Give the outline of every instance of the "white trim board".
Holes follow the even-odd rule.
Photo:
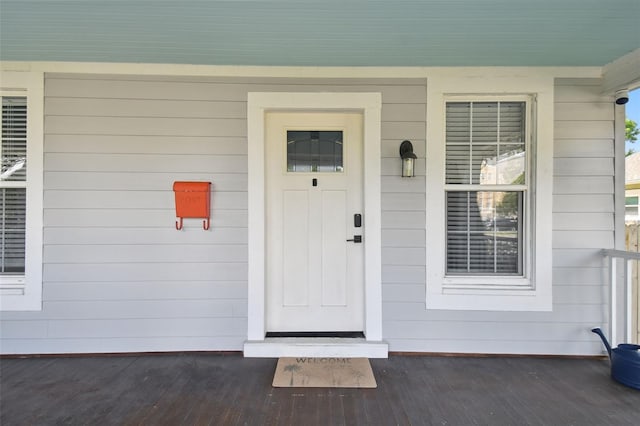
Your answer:
[[[384,342],[369,342],[363,339],[337,338],[268,338],[261,341],[246,341],[244,347],[244,357],[266,357],[270,358],[287,357],[343,357],[388,358],[388,344]]]
[[[554,82],[552,78],[537,75],[529,76],[516,76],[497,78],[490,76],[461,79],[457,77],[430,78],[427,85],[427,112],[429,119],[427,129],[426,215],[426,306],[428,310],[542,311],[552,311],[552,235],[553,157],[554,133]],[[449,286],[445,272],[445,190],[445,172],[444,168],[445,146],[443,142],[445,135],[445,101],[448,96],[478,97],[485,96],[500,98],[526,95],[536,102],[533,133],[536,145],[532,161],[535,172],[533,186],[535,205],[531,211],[533,223],[531,234],[531,269],[526,276],[533,284],[528,289],[492,289],[485,284],[496,283],[495,277],[488,283],[480,277],[473,277],[468,281],[457,286]]]
[[[0,75],[0,91],[27,97],[27,131],[28,137],[27,160],[26,219],[25,254],[26,266],[24,276],[19,277],[25,282],[24,287],[16,292],[9,288],[0,290],[0,311],[42,311],[43,242],[43,230],[44,218],[43,214],[44,168],[44,74],[40,72],[8,72],[2,71]],[[9,278],[9,283],[12,277],[3,275],[0,280]]]
[[[473,77],[489,75],[499,77],[511,77],[515,75],[536,75],[555,78],[600,78],[603,74],[603,67],[594,66],[590,67],[331,67],[301,66],[232,66],[177,64],[121,63],[40,61],[0,61],[0,69],[8,71],[32,71],[56,73],[71,73],[94,74],[175,76],[238,77],[345,78],[418,78],[441,77]]]
[[[603,67],[603,93],[612,93],[616,90],[623,89],[634,89],[640,86],[640,47],[624,56],[613,61]]]
[[[363,237],[365,244],[365,312],[364,331],[367,342],[381,342],[382,338],[381,236],[381,102],[381,93],[284,93],[279,92],[261,93],[253,92],[248,94],[248,247],[249,254],[248,283],[248,340],[245,344],[246,353],[255,353],[250,350],[250,345],[259,342],[265,342],[265,200],[265,114],[269,111],[362,111],[364,119],[363,129],[364,149],[364,214],[367,224]]]

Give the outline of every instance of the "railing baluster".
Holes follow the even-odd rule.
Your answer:
[[[625,342],[632,342],[632,311],[633,307],[632,302],[632,281],[633,275],[632,268],[633,264],[631,259],[625,259],[626,267],[625,292],[626,303],[625,310],[625,332],[626,337]]]
[[[610,325],[611,329],[610,336],[612,344],[615,347],[617,344],[617,302],[616,285],[617,281],[616,277],[617,271],[617,265],[618,261],[615,257],[611,256],[610,259],[610,270],[611,274],[610,279],[610,286],[611,290],[610,297]]]
[[[619,261],[624,261],[624,276],[622,293],[624,300],[620,308],[624,310],[623,315],[624,337],[626,342],[634,342],[634,336],[632,336],[633,328],[633,266],[632,261],[636,261],[640,260],[640,252],[633,252],[621,250],[607,249],[602,249],[602,255],[608,257],[610,274],[610,305],[609,309],[610,317],[610,333],[612,346],[618,345],[618,317],[619,313],[618,306],[618,292],[619,284],[617,274],[617,265]]]

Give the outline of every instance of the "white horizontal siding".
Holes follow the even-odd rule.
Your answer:
[[[246,301],[247,286],[245,282],[212,280],[202,276],[200,280],[185,282],[181,280],[177,281],[161,281],[157,282],[131,281],[70,282],[52,282],[44,289],[46,302],[63,301],[110,301],[114,300],[127,301],[160,300],[231,300],[236,299]],[[34,313],[28,313],[24,316],[32,315]]]
[[[554,176],[554,194],[558,195],[563,194],[569,195],[574,194],[609,194],[613,193],[614,185],[614,181],[613,176],[582,176]]]
[[[559,285],[554,285],[554,306],[563,305],[567,304],[572,305],[594,304],[603,306],[602,316],[593,318],[599,324],[605,321],[606,315],[605,308],[602,303],[603,291],[601,284],[593,285],[584,285],[580,284],[572,285]],[[385,283],[383,286],[383,300],[386,302],[403,302],[421,300],[425,300],[425,286],[421,283]],[[527,323],[535,323],[535,319],[530,316],[537,313],[534,312],[503,312],[501,314],[504,321],[511,321]],[[481,311],[473,311],[471,312],[452,312],[452,316],[460,321],[465,321],[474,322]],[[428,318],[440,311],[427,311]],[[593,267],[591,271],[594,275],[599,269]],[[562,308],[558,308],[559,310],[558,314],[562,315]],[[429,327],[428,321],[426,320],[424,327]],[[508,346],[508,341],[504,341],[503,344]],[[525,327],[523,334],[527,331]]]
[[[156,135],[169,136],[208,137],[241,137],[246,136],[247,130],[246,119],[226,119],[167,117],[158,118],[136,117],[118,117],[50,116],[45,118],[45,126],[52,135],[64,135],[68,134],[79,135],[105,134],[131,136],[152,136]]]
[[[537,323],[554,323],[558,321],[569,323],[580,323],[602,313],[603,306],[599,304],[576,304],[571,305],[569,304],[555,304],[553,312],[533,312],[526,318],[513,318],[511,322],[516,323],[535,321]],[[442,310],[440,311],[430,312],[426,311],[424,303],[416,302],[388,302],[384,304],[384,319],[392,321],[429,321],[444,323],[451,321],[460,321],[459,315],[455,312]],[[484,323],[502,322],[504,317],[504,313],[493,311],[480,311],[473,314],[475,320]]]
[[[235,299],[209,299],[202,300],[180,299],[139,300],[73,300],[49,301],[45,303],[45,313],[37,313],[29,316],[32,320],[41,317],[50,320],[74,320],[85,319],[90,320],[131,319],[186,318],[192,319],[205,318],[241,318],[246,317],[246,301],[241,298]],[[25,312],[24,317],[28,316]]]
[[[550,323],[530,322],[526,324],[526,333],[523,333],[523,323],[502,320],[490,321],[470,321],[462,319],[457,321],[451,319],[446,321],[439,327],[424,327],[423,321],[385,321],[385,331],[396,336],[400,339],[431,340],[458,340],[463,341],[472,336],[477,340],[489,340],[494,342],[497,347],[501,346],[504,339],[512,344],[516,344],[521,341],[532,342],[567,341],[583,339],[591,337],[591,333],[579,323],[572,323],[560,322]]]
[[[597,212],[614,212],[613,199],[613,194],[554,194],[553,200],[554,212],[594,213]]]
[[[385,313],[385,305],[390,296],[386,290],[393,283],[416,283],[419,288],[409,299],[414,302],[424,302],[425,294],[424,284],[426,259],[425,240],[426,212],[425,185],[426,162],[425,158],[426,146],[426,86],[415,93],[420,95],[420,103],[406,104],[402,110],[392,111],[398,121],[394,126],[398,138],[386,138],[390,131],[384,131],[381,148],[382,162],[381,166],[382,250],[382,289],[383,311],[383,338],[390,343],[390,349],[393,350],[394,333],[389,330]],[[399,145],[402,140],[410,140],[417,158],[414,168],[416,178],[401,178],[401,161],[399,155]],[[407,127],[405,121],[411,116],[416,122],[413,126]]]
[[[383,167],[386,201],[393,210],[386,212],[406,222],[413,212],[412,227],[424,230],[424,183],[398,180],[398,145],[402,139],[412,139],[417,153],[424,153],[425,133],[425,80],[277,79],[49,75],[45,83],[44,262],[43,311],[2,313],[2,348],[8,352],[96,352],[190,350],[241,350],[247,327],[247,93],[251,91],[317,91],[382,92]],[[211,230],[204,231],[200,219],[185,219],[183,231],[175,230],[173,182],[179,180],[212,181]],[[390,262],[410,253],[418,266],[424,263],[424,249],[397,248]],[[424,176],[424,159],[417,168]],[[424,245],[424,235],[418,244]]]
[[[74,282],[99,281],[101,277],[107,277],[112,280],[154,281],[190,281],[203,279],[227,281],[247,281],[247,263],[220,262],[196,263],[164,263],[152,262],[147,263],[65,263],[45,264],[43,272],[47,277],[47,282]]]
[[[559,121],[579,121],[592,120],[596,121],[609,120],[614,120],[614,104],[609,99],[605,99],[604,102],[595,102],[591,103],[579,102],[558,102],[555,107],[555,118]],[[558,96],[562,96],[563,90],[557,90]]]
[[[594,121],[583,121],[579,120],[563,121],[556,120],[554,130],[556,140],[569,139],[574,139],[578,138],[583,139],[590,139],[605,140],[612,139],[614,130],[613,125],[613,121],[608,120]]]
[[[418,140],[424,137],[426,130],[425,122],[419,122],[403,121],[401,122],[383,122],[381,138],[388,140],[399,140],[401,141],[405,139],[412,140]]]
[[[60,209],[64,208],[75,209],[137,209],[172,208],[175,202],[175,196],[173,190],[163,191],[139,191],[135,190],[123,191],[67,191],[49,190],[44,193],[44,209]],[[234,209],[247,210],[247,199],[246,192],[216,192],[211,195],[211,207],[221,209]]]
[[[601,248],[614,248],[614,111],[612,99],[602,95],[599,79],[587,80],[560,80],[556,83],[555,124],[554,196],[553,201],[554,303],[562,304],[562,311],[567,313],[566,323],[577,319],[580,327],[569,340],[586,345],[594,343],[588,332],[593,326],[606,326],[607,314],[603,298],[606,291],[604,287],[605,263],[600,254]],[[582,309],[579,317],[571,316],[571,309],[563,305],[569,305]],[[597,353],[601,350],[596,347],[584,353]]]
[[[576,137],[577,138],[565,139],[556,139],[554,146],[554,156],[556,159],[563,158],[575,158],[573,157],[586,158],[592,157],[599,158],[611,158],[614,154],[614,147],[610,139],[591,139]]]
[[[213,155],[183,154],[159,154],[101,153],[97,154],[81,153],[45,153],[44,157],[45,171],[60,171],[105,172],[118,173],[122,172],[153,173],[172,173],[166,178],[171,179],[173,173],[180,173],[183,177],[187,171],[200,174],[210,172],[214,170],[218,173],[246,173],[247,169],[246,156],[236,155],[217,156]]]
[[[610,249],[613,245],[613,233],[611,230],[607,231],[599,231],[567,230],[559,230],[555,229],[553,235],[553,249],[561,248],[565,249],[574,248],[590,248],[596,250],[600,250],[604,247]]]
[[[558,212],[553,214],[553,225],[554,229],[566,231],[605,231],[610,232],[614,225],[614,217],[612,213],[586,213],[578,215],[571,213],[560,213]]]
[[[212,84],[192,81],[138,81],[50,76],[46,81],[45,120],[44,300],[42,313],[3,313],[3,330],[29,323],[35,318],[47,325],[44,335],[35,327],[17,335],[23,340],[9,339],[3,342],[4,350],[19,352],[75,352],[240,349],[246,333],[247,227],[247,199],[246,84]],[[203,231],[201,219],[186,219],[183,232],[175,230],[173,182],[177,180],[200,180],[213,182],[211,231]]]
[[[382,211],[423,211],[425,203],[425,195],[422,193],[383,193],[382,198]]]
[[[401,230],[413,229],[418,230],[424,230],[425,225],[426,215],[424,211],[410,211],[388,210],[382,212],[382,220],[385,225],[386,230],[398,229]]]
[[[385,102],[381,117],[383,122],[393,122],[402,123],[413,122],[424,123],[426,116],[426,104],[422,103],[412,104],[410,106],[405,103],[400,103],[396,104]],[[424,133],[418,136],[418,139],[424,139]]]
[[[423,211],[415,211],[411,196],[424,196],[424,188],[413,182],[404,185],[401,178],[383,177],[383,317],[384,336],[389,341],[391,350],[405,351],[556,354],[601,354],[601,345],[588,330],[606,323],[606,310],[603,301],[603,262],[600,249],[613,247],[613,107],[610,98],[602,96],[598,80],[561,80],[555,86],[555,116],[553,226],[554,267],[553,272],[553,312],[493,312],[427,311],[425,305],[424,262],[420,262],[424,241]],[[399,176],[400,166],[398,161],[396,167],[387,171]],[[390,157],[396,155],[392,146],[387,146]],[[416,151],[423,155],[423,145],[419,144]],[[384,211],[395,207],[395,211]]]
[[[384,283],[397,283],[401,284],[412,283],[423,283],[425,279],[425,266],[417,265],[382,265],[382,279]]]
[[[553,270],[553,281],[556,286],[602,286],[602,278],[599,274],[601,268],[573,267],[560,267],[556,266]]]
[[[610,103],[612,100],[610,96],[604,95],[603,96],[600,79],[557,79],[554,90],[555,91],[556,107],[561,109],[565,106],[561,104],[569,103],[574,105],[577,103],[588,105],[580,108],[586,109],[591,108],[588,104],[595,104]],[[612,120],[613,116],[607,117]]]
[[[171,208],[160,209],[148,208],[70,208],[52,208],[45,211],[43,224],[47,227],[101,227],[146,228],[151,227],[162,228],[175,222],[175,209]],[[238,209],[222,209],[218,206],[211,210],[212,219],[210,223],[215,230],[222,228],[247,228],[247,211]],[[186,218],[184,223],[193,224],[198,223],[198,219],[190,219]]]
[[[118,319],[86,319],[80,322],[76,319],[66,320],[49,320],[48,338],[114,338],[129,337],[133,338],[142,337],[192,337],[215,336],[241,336],[246,330],[246,320],[228,317],[210,317],[205,319],[195,318],[168,318],[132,319],[128,318]]]
[[[122,154],[167,154],[174,155],[178,154],[201,155],[246,155],[247,151],[246,137],[237,136],[166,136],[130,135],[126,138],[114,135],[93,135],[89,138],[80,134],[58,134],[47,137],[47,153],[103,153],[107,154],[115,152]]]
[[[220,173],[185,171],[177,172],[169,176],[163,172],[146,172],[144,180],[140,180],[140,172],[133,171],[129,172],[118,172],[66,171],[49,171],[44,174],[45,190],[116,190],[120,191],[129,190],[133,187],[137,190],[167,191],[167,187],[171,187],[174,180],[187,180],[208,181],[212,182],[212,187],[214,191],[218,192],[247,190],[247,173]]]
[[[217,245],[213,244],[193,246],[188,244],[176,245],[141,245],[66,245],[46,246],[44,252],[44,262],[48,264],[61,263],[67,263],[71,260],[75,263],[106,263],[110,264],[117,263],[200,263],[223,262],[247,262],[247,245]]]
[[[175,230],[174,221],[160,228],[94,227],[48,227],[44,229],[44,245],[88,244],[92,245],[101,244],[109,245],[114,244],[128,245],[147,244],[175,244],[179,245],[186,244],[230,244],[247,243],[247,228],[215,228],[215,220],[212,224],[213,229],[207,233],[202,230],[202,223],[197,219],[185,219],[184,228],[180,233]]]
[[[413,266],[419,266],[424,265],[424,261],[426,254],[426,248],[401,248],[387,247],[382,249],[383,267],[388,266],[406,265]]]
[[[564,248],[554,247],[554,266],[559,267],[587,267],[591,268],[594,267],[598,268],[602,267],[603,259],[601,253],[597,250],[582,247],[580,248]]]
[[[587,330],[605,322],[602,249],[613,247],[613,112],[610,99],[601,95],[598,80],[558,80],[555,89],[556,103],[553,216],[553,312],[426,311],[425,306],[425,206],[426,88],[423,80],[278,79],[49,75],[45,87],[45,202],[43,311],[2,313],[2,351],[15,353],[106,352],[184,350],[239,350],[247,334],[247,175],[246,100],[248,91],[319,91],[381,92],[383,97],[381,154],[382,218],[383,336],[392,351],[461,352],[552,354],[600,354],[602,345]],[[204,180],[213,182],[211,231],[204,231],[199,219],[185,220],[185,230],[176,232],[172,183],[177,180]],[[414,179],[400,178],[399,143],[410,138],[418,157]]]
[[[603,300],[605,271],[600,249],[614,247],[614,181],[613,104],[610,98],[602,95],[598,80],[560,81],[556,83],[555,124],[553,221],[554,279],[554,302],[560,305],[568,317],[565,322],[571,321],[569,305],[584,309],[579,319],[582,323],[581,331],[588,330],[593,327],[606,325],[607,315]],[[590,336],[583,334],[579,340],[585,344],[592,343]],[[597,353],[600,349],[596,346],[589,353]],[[586,310],[590,305],[595,309]]]
[[[594,176],[604,176],[609,177],[613,175],[614,167],[613,158],[568,158],[556,158],[554,161],[554,170],[556,170],[556,176],[583,176],[587,175]]]
[[[321,81],[308,79],[304,85],[292,81],[290,85],[282,78],[278,83],[255,79],[251,84],[249,80],[215,79],[187,79],[187,81],[169,78],[163,81],[151,78],[137,79],[117,78],[106,79],[96,78],[79,79],[68,75],[61,75],[50,80],[45,88],[45,97],[62,97],[118,99],[179,100],[202,101],[217,101],[246,102],[247,91],[258,92],[280,91],[285,92],[294,91],[317,92],[335,91],[342,92],[369,92],[374,91],[382,93],[384,103],[399,104],[424,104],[425,94],[424,86],[417,80],[398,80],[393,84],[378,83],[374,80],[357,82],[349,82],[345,80]]]
[[[118,337],[114,338],[98,337],[66,338],[9,338],[3,339],[2,351],[6,353],[18,353],[35,354],[44,352],[54,354],[69,353],[72,347],[78,352],[107,353],[127,352],[186,351],[224,351],[230,348],[242,347],[245,337],[239,336],[225,336],[215,335],[213,336],[173,336],[169,338],[165,336],[157,337]]]
[[[162,118],[179,116],[183,118],[195,119],[200,118],[208,119],[215,118],[245,119],[247,110],[245,101],[239,101],[235,102],[225,101],[170,100],[164,99],[149,109],[148,99],[121,99],[53,97],[48,97],[45,102],[45,115],[50,117],[59,116],[86,117],[157,117]]]

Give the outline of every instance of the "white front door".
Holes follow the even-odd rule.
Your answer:
[[[364,330],[364,243],[353,241],[364,234],[365,219],[361,215],[360,226],[356,215],[363,214],[362,113],[299,112],[271,112],[266,114],[266,287],[266,328],[268,332],[331,332]]]

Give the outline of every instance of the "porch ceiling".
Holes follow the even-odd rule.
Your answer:
[[[218,65],[347,66],[602,66],[640,47],[640,2],[636,0],[385,0],[343,0],[174,1],[129,0],[122,1],[1,0],[0,5],[0,60],[164,63]]]

